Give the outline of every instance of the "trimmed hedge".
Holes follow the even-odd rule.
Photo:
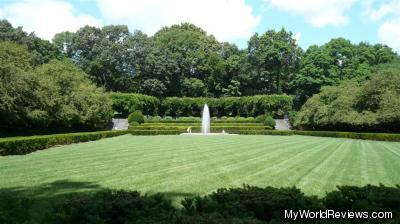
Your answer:
[[[45,149],[53,146],[60,145],[64,145],[74,143],[92,141],[101,139],[111,137],[128,134],[131,132],[126,130],[124,131],[110,131],[88,132],[77,133],[61,134],[40,136],[22,137],[18,137],[4,138],[0,139],[0,156],[11,155],[22,155],[30,153],[39,150]]]
[[[400,134],[375,133],[367,133],[347,132],[341,132],[321,131],[292,131],[295,133],[293,134],[302,135],[314,136],[325,137],[348,138],[353,139],[373,140],[384,141],[400,141]]]
[[[294,133],[293,131],[279,130],[238,130],[229,132],[231,134],[252,135],[278,135],[287,136],[294,135]]]
[[[292,110],[293,97],[288,95],[283,94],[281,95],[262,95],[239,97],[204,98],[172,97],[167,98],[161,102],[161,106],[160,115],[167,115],[175,117],[184,116],[200,116],[204,104],[208,104],[211,116],[221,117],[222,116],[244,116],[242,117],[256,116],[268,113],[275,117],[281,117],[288,112]]]
[[[201,118],[199,117],[182,117],[174,118],[170,116],[166,116],[162,118],[158,116],[154,117],[148,116],[145,121],[147,123],[201,123]],[[256,120],[254,117],[222,117],[218,118],[216,117],[212,117],[211,119],[211,123],[258,123],[263,124],[265,119],[261,121]]]
[[[268,126],[211,126],[210,128],[211,132],[220,132],[224,130],[227,131],[250,131],[267,130],[271,130],[272,128]],[[129,128],[132,130],[178,130],[186,132],[187,128],[191,127],[193,132],[200,132],[201,128],[200,126],[191,126],[185,125],[187,126],[133,126]]]
[[[200,126],[201,124],[201,122],[196,122],[198,123],[144,123],[140,125],[143,126],[187,126],[185,127],[192,126]],[[215,122],[211,123],[211,126],[264,126],[264,124],[262,123],[218,123],[220,122],[214,123]]]
[[[133,129],[132,131],[131,129],[129,133],[133,135],[178,135],[184,132],[180,130],[137,130]]]
[[[147,115],[158,115],[158,110],[160,106],[160,101],[156,97],[139,94],[117,93],[109,93],[112,100],[113,110],[125,116],[133,112],[138,110]]]
[[[187,126],[133,126],[130,130],[118,131],[109,131],[89,132],[49,135],[25,137],[20,137],[0,138],[0,156],[13,155],[21,155],[48,148],[57,145],[62,145],[74,143],[92,141],[110,137],[128,134],[137,135],[177,135],[186,132]],[[372,133],[335,132],[315,131],[297,131],[265,130],[268,126],[238,126],[234,127],[230,126],[216,126],[211,127],[211,131],[218,132],[224,130],[232,134],[255,135],[301,135],[325,137],[331,137],[357,139],[385,141],[400,141],[400,134]],[[192,127],[193,131],[199,131],[201,127]]]
[[[203,106],[207,103],[210,109],[211,116],[219,117],[226,116],[237,116],[248,117],[269,114],[275,117],[281,117],[292,110],[293,97],[285,94],[279,95],[262,95],[239,97],[232,97],[210,98],[200,97],[196,98],[182,97],[170,97],[160,100],[154,97],[140,94],[112,93],[110,95],[113,102],[113,107],[115,111],[121,114],[126,115],[136,110],[140,110],[146,115],[154,115],[180,117],[185,116],[191,116],[200,117]]]

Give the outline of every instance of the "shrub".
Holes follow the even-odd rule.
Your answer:
[[[275,120],[270,116],[266,116],[266,117],[263,123],[266,125],[274,128],[276,124]]]
[[[339,186],[337,190],[328,193],[323,200],[325,205],[330,208],[334,209],[338,211],[344,211],[348,210],[355,211],[367,211],[371,212],[378,211],[386,211],[399,212],[400,200],[400,186],[394,187],[376,186],[368,185],[363,187],[347,186]]]
[[[61,205],[56,207],[56,223],[122,223],[161,223],[170,218],[171,214],[175,214],[176,210],[168,199],[163,194],[147,195],[140,195],[140,193],[136,191],[114,191],[108,190],[92,194],[82,194],[68,198]]]
[[[170,195],[161,193],[150,195],[144,195],[136,191],[116,190],[103,189],[95,192],[80,191],[68,194],[52,194],[47,197],[32,197],[27,193],[59,190],[59,181],[34,187],[29,187],[24,190],[9,189],[5,188],[0,191],[0,223],[106,223],[169,223],[173,224],[206,223],[220,224],[237,223],[257,224],[266,223],[301,223],[340,224],[381,223],[394,224],[400,222],[400,187],[372,186],[359,187],[349,186],[343,186],[334,191],[330,192],[323,198],[318,198],[314,196],[308,196],[295,187],[285,187],[281,188],[267,187],[263,188],[245,185],[241,188],[220,189],[204,196],[188,197],[181,201],[180,208],[175,207],[169,199]],[[333,210],[337,212],[349,210],[353,212],[358,211],[376,212],[381,211],[393,212],[393,219],[380,219],[375,220],[369,219],[334,219],[330,220],[306,219],[298,219],[294,221],[284,218],[284,210],[308,210],[317,212],[321,210]],[[76,186],[83,184],[91,190],[92,184],[72,182]]]
[[[255,122],[260,123],[264,123],[267,115],[260,115],[255,118]]]
[[[142,111],[135,111],[131,113],[128,117],[128,121],[129,123],[136,122],[140,124],[144,123],[145,119],[142,113],[140,112]]]

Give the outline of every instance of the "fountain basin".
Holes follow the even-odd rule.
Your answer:
[[[188,136],[224,136],[239,135],[237,134],[221,133],[220,133],[182,133],[179,135]]]

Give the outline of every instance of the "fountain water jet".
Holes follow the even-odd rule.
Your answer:
[[[205,104],[203,110],[202,114],[202,118],[201,125],[202,123],[201,129],[201,133],[191,133],[191,127],[188,128],[188,133],[181,133],[181,135],[186,135],[190,136],[195,135],[237,135],[235,134],[229,134],[224,131],[221,133],[211,133],[210,130],[210,115],[209,108],[207,104]]]
[[[210,132],[210,114],[209,109],[207,104],[205,104],[203,110],[202,116],[202,120],[201,133],[204,134],[209,134]]]

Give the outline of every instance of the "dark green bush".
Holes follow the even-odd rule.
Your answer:
[[[263,123],[268,126],[275,128],[276,123],[274,119],[270,116],[266,116],[266,117]]]
[[[347,186],[339,186],[338,189],[327,194],[324,199],[324,204],[328,207],[335,210],[340,211],[344,211],[348,210],[355,211],[363,211],[374,212],[379,211],[396,212],[400,212],[400,185],[395,188],[391,187],[367,185],[363,187]]]
[[[145,119],[144,116],[141,111],[135,111],[131,113],[128,117],[128,121],[129,123],[136,122],[140,124],[144,123]]]
[[[370,224],[375,223],[398,224],[400,220],[400,187],[368,186],[363,187],[343,186],[329,193],[323,198],[304,195],[299,189],[292,187],[277,188],[271,187],[260,188],[246,185],[242,188],[220,189],[213,193],[200,197],[188,197],[182,200],[179,208],[173,206],[168,194],[143,195],[136,191],[97,189],[95,185],[89,185],[85,182],[54,182],[38,186],[15,189],[0,189],[0,223],[77,223],[101,223],[108,224],[131,223],[169,223],[173,224],[212,223],[216,224],[245,223],[249,224],[262,223],[276,224],[280,223],[349,224]],[[380,211],[393,212],[393,219],[345,219],[323,220],[312,219],[292,221],[284,218],[284,210],[303,210],[318,211],[322,210],[375,212]],[[64,186],[85,187],[88,191],[82,191],[65,194],[46,194],[46,198],[41,194],[35,195],[44,191],[61,192],[60,185]]]
[[[283,210],[297,210],[302,209],[315,211],[323,208],[323,204],[319,201],[317,197],[305,196],[300,190],[293,187],[289,188],[278,188],[268,187],[264,188],[245,186],[242,188],[220,189],[215,192],[204,197],[199,197],[182,201],[183,209],[183,214],[188,216],[195,215],[207,215],[215,213],[224,214],[224,216],[242,218],[254,218],[261,221],[283,220]]]
[[[127,134],[130,132],[128,131],[101,131],[97,132],[88,132],[65,134],[61,134],[40,136],[22,137],[18,137],[4,138],[0,139],[0,155],[4,156],[7,155],[21,155],[30,153],[39,150],[45,149],[53,146],[60,145],[98,140],[104,138],[117,136]]]
[[[71,197],[58,207],[56,208],[55,223],[76,223],[74,224],[99,223],[121,224],[128,223],[167,223],[166,220],[171,220],[171,215],[176,214],[176,210],[172,205],[170,201],[161,194],[149,195],[140,195],[140,193],[136,191],[121,191],[106,191],[93,194],[85,194],[78,197]]]

